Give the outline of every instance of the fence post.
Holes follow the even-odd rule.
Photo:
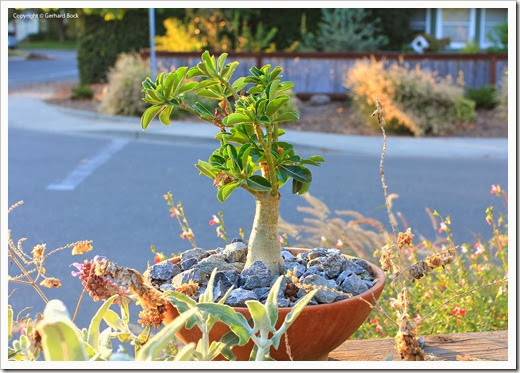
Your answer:
[[[262,52],[257,52],[256,59],[256,64],[258,68],[262,67]]]
[[[496,64],[497,60],[496,55],[492,55],[491,57],[490,66],[490,83],[491,85],[495,85],[496,83]]]

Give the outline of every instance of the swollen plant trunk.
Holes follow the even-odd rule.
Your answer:
[[[278,232],[279,200],[279,196],[274,196],[267,192],[257,197],[256,204],[256,211],[253,226],[248,244],[248,253],[245,268],[249,267],[256,261],[262,261],[270,270],[272,275],[278,275],[282,272],[283,264],[281,256],[281,249]]]

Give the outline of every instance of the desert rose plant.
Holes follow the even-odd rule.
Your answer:
[[[307,166],[319,166],[324,160],[322,156],[314,156],[304,159],[295,153],[293,145],[279,140],[284,133],[279,127],[280,123],[298,120],[298,113],[283,110],[284,105],[291,97],[285,93],[295,85],[291,82],[281,80],[282,68],[266,65],[260,68],[252,67],[250,76],[231,79],[239,63],[235,62],[226,63],[227,54],[223,53],[217,59],[206,51],[202,55],[201,61],[194,67],[179,67],[174,71],[159,74],[154,81],[148,78],[143,82],[144,101],[152,105],[142,114],[141,125],[144,130],[157,115],[164,125],[170,125],[170,115],[176,110],[184,110],[218,127],[220,131],[214,138],[220,142],[220,147],[213,152],[207,162],[200,159],[196,165],[201,174],[213,179],[218,190],[217,198],[222,203],[240,186],[256,198],[256,212],[248,244],[247,268],[256,261],[261,261],[270,269],[272,274],[280,274],[282,266],[281,250],[277,226],[278,222],[280,197],[279,189],[292,179],[292,193],[303,194],[309,189],[313,177]],[[199,102],[189,105],[184,98],[188,92],[218,101],[218,107],[213,113]]]

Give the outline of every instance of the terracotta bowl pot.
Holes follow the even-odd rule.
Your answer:
[[[328,354],[350,337],[366,320],[371,310],[370,306],[362,300],[356,297],[328,304],[313,305],[305,307],[299,316],[287,331],[286,336],[282,337],[278,351],[271,347],[270,356],[276,360],[293,360],[298,361],[303,360],[312,361],[328,359]],[[379,298],[385,283],[385,273],[374,264],[370,263],[378,282],[369,290],[359,295],[372,304]],[[176,336],[185,343],[196,342],[201,338],[201,333],[196,326],[189,330],[184,328]],[[248,361],[254,343],[251,341],[245,345],[232,348],[237,360]],[[230,330],[224,323],[216,323],[210,333],[210,341],[217,341]],[[290,307],[280,307],[276,328],[278,329],[291,309]],[[167,312],[172,314],[166,314],[165,323],[172,320],[179,315],[175,308],[171,306]],[[235,311],[239,312],[249,319],[250,313],[246,307],[233,307]],[[289,252],[296,254],[309,250],[304,249],[289,248]],[[181,258],[173,258],[170,262],[177,263]],[[287,341],[290,348],[285,347]]]

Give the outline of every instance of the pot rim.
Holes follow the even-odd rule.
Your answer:
[[[374,302],[378,300],[374,296],[375,291],[383,288],[386,281],[386,277],[383,270],[368,260],[362,259],[370,265],[376,275],[376,284],[366,291],[360,294],[347,299],[342,300],[326,304],[310,305],[306,305],[311,307],[315,310],[319,310],[328,307],[339,305],[345,305],[357,301],[360,297],[370,302],[369,298],[372,293]],[[311,249],[292,247],[285,247],[286,250],[300,252],[311,251]],[[290,312],[294,306],[292,307],[278,307],[278,311],[283,311]],[[180,257],[165,259],[175,264],[180,261]],[[247,307],[238,307],[232,306],[233,309],[249,312]],[[361,259],[361,258],[341,253],[341,254],[349,259],[354,258]],[[207,250],[210,252],[215,250]]]

